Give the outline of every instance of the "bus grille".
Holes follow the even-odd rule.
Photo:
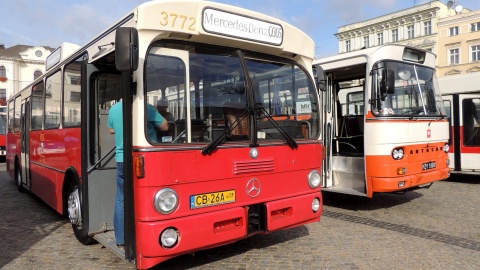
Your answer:
[[[270,172],[274,171],[274,160],[272,159],[263,159],[265,160],[245,161],[238,161],[234,162],[234,174],[254,173],[261,172]]]

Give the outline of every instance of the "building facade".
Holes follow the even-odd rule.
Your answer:
[[[339,53],[342,53],[390,43],[415,46],[438,54],[438,23],[441,18],[449,17],[456,14],[455,8],[438,1],[430,2],[368,20],[339,27],[336,36],[339,41]],[[467,13],[471,10],[463,8],[462,13]]]
[[[47,57],[55,49],[44,46],[36,46],[18,45],[7,48],[2,44],[0,44],[0,105],[6,105],[5,101],[11,96],[30,84],[45,72],[45,61]]]
[[[480,11],[472,11],[472,12],[457,14],[453,16],[438,19],[438,60],[437,77],[465,74],[476,72],[480,72]]]

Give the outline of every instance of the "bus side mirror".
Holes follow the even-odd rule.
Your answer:
[[[314,76],[317,86],[317,88],[321,91],[325,91],[326,89],[326,77],[325,72],[321,66],[320,65],[316,65],[313,70],[314,72]]]
[[[136,28],[126,27],[121,27],[116,30],[115,43],[115,55],[116,69],[120,71],[133,71],[137,69],[139,60],[138,43],[138,32]]]
[[[385,69],[382,72],[382,79],[380,85],[380,90],[382,95],[382,99],[383,101],[387,93],[388,94],[394,94],[395,88],[395,75],[393,70]]]

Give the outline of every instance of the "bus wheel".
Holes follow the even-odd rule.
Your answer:
[[[81,208],[81,201],[79,189],[77,184],[74,184],[71,190],[71,192],[68,198],[68,215],[71,225],[72,223],[72,228],[76,237],[78,241],[85,245],[89,245],[95,243],[95,240],[89,236],[87,230],[83,225],[83,218]]]
[[[24,192],[25,190],[22,185],[22,175],[20,166],[16,166],[16,182],[17,188],[19,192]]]

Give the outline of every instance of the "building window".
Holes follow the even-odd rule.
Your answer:
[[[398,42],[398,29],[393,29],[392,32],[392,42]]]
[[[428,22],[424,22],[424,29],[425,35],[431,35],[432,33],[431,25],[431,21],[426,21]]]
[[[346,40],[345,43],[345,51],[347,52],[351,51],[351,42],[350,40]]]
[[[449,51],[450,59],[450,63],[448,64],[452,65],[459,64],[459,49],[450,49]]]
[[[454,36],[459,34],[458,27],[458,26],[454,27],[453,27],[449,29],[450,36]]]
[[[378,45],[383,45],[384,41],[383,40],[383,33],[379,33],[377,36],[377,39]]]
[[[3,106],[7,105],[6,100],[6,89],[0,89],[0,105]]]
[[[34,80],[38,79],[41,75],[42,75],[44,74],[40,71],[38,70],[34,72]]]
[[[472,23],[471,26],[471,31],[473,32],[480,31],[480,22],[476,22],[478,23]]]
[[[480,61],[480,45],[475,45],[471,47],[472,55],[472,62],[476,61]]]
[[[366,36],[362,38],[364,39],[363,40],[364,48],[369,48],[369,38],[370,37]]]
[[[408,39],[410,39],[414,38],[414,27],[415,26],[411,25],[407,27],[408,37]]]
[[[6,77],[6,68],[4,66],[0,66],[0,77]]]

